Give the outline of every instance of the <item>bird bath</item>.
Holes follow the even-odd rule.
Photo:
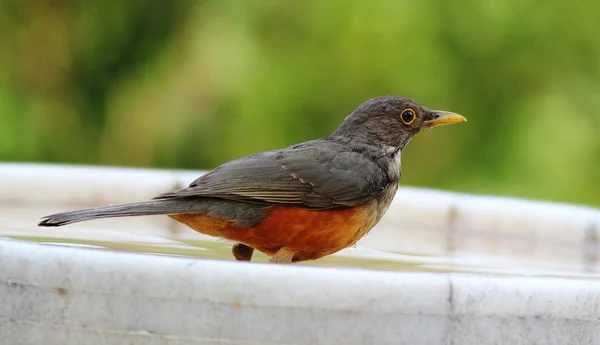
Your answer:
[[[59,211],[148,199],[160,193],[187,185],[199,172],[18,164],[0,164],[0,336],[3,344],[457,344],[555,344],[600,342],[600,309],[599,252],[600,210],[580,206],[461,194],[402,187],[385,217],[357,246],[320,260],[289,266],[263,264],[267,257],[256,254],[256,263],[232,262],[230,244],[199,234],[164,216],[96,220],[57,228],[37,228],[39,217]]]

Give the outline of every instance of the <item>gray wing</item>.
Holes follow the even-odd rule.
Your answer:
[[[293,205],[302,207],[323,209],[341,206],[351,206],[363,203],[382,192],[389,183],[388,176],[378,164],[361,153],[348,151],[334,151],[335,144],[328,141],[327,145],[313,145],[297,146],[275,151],[270,151],[245,157],[222,165],[192,182],[188,188],[159,195],[158,199],[188,196],[213,197],[259,203]]]

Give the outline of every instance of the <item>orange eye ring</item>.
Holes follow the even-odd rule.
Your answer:
[[[406,108],[401,112],[400,117],[401,121],[406,125],[410,125],[415,122],[416,118],[416,112],[411,108]]]

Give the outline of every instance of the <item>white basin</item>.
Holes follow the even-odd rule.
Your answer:
[[[37,228],[38,218],[49,213],[79,208],[142,200],[189,183],[201,173],[191,172],[38,165],[0,164],[0,238],[0,291],[0,344],[17,344],[337,344],[600,344],[600,283],[598,276],[600,212],[590,207],[468,195],[403,187],[382,222],[357,246],[316,262],[300,265],[273,265],[231,261],[227,245],[192,231],[163,216],[101,220],[57,228]],[[129,251],[166,251],[174,255],[141,254]],[[184,253],[204,258],[182,257]]]

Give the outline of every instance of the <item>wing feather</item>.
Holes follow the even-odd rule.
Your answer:
[[[390,181],[384,170],[373,160],[361,153],[350,151],[341,146],[336,147],[334,143],[320,143],[314,141],[280,150],[266,152],[249,156],[223,164],[212,171],[202,176],[183,189],[159,195],[157,199],[180,197],[216,197],[226,199],[272,204],[280,204],[321,209],[343,206],[351,206],[359,204],[383,191]]]

